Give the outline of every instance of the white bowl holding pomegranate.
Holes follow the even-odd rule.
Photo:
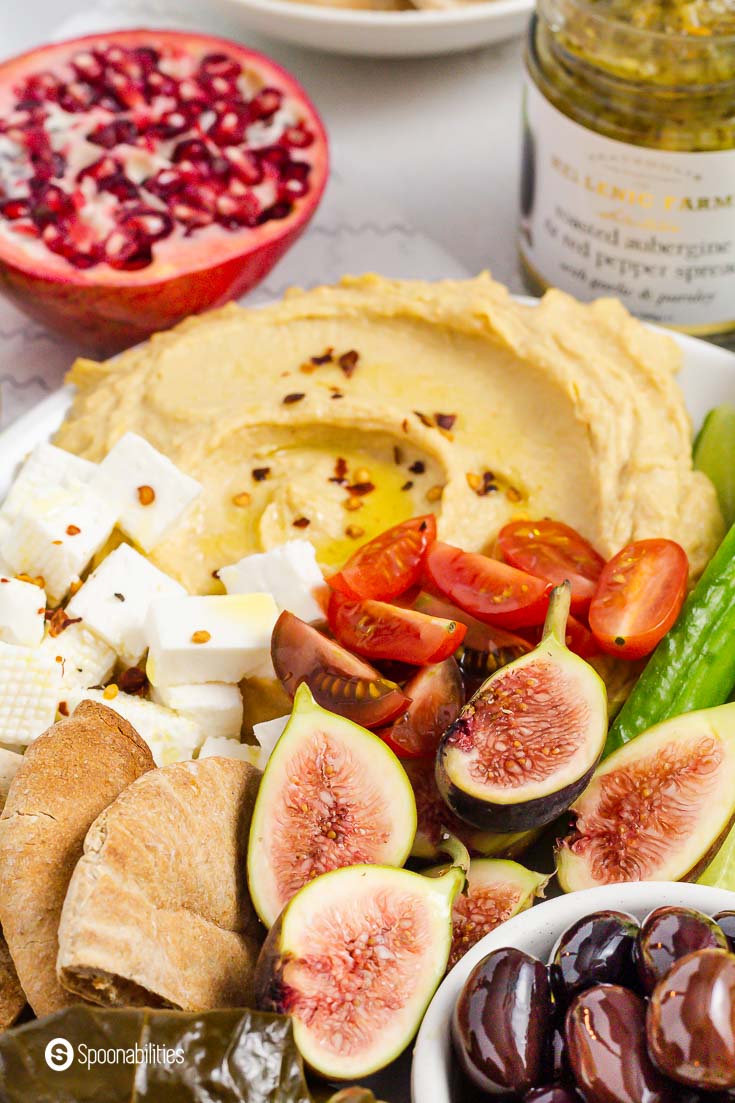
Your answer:
[[[514,917],[483,938],[462,958],[440,986],[426,1013],[414,1047],[411,1085],[413,1103],[457,1103],[451,1092],[452,1076],[456,1060],[451,1044],[451,1022],[456,1002],[472,970],[489,952],[511,946],[547,962],[560,935],[573,923],[595,912],[610,910],[626,912],[641,920],[658,907],[669,905],[689,907],[711,916],[723,911],[735,909],[735,893],[692,883],[656,882],[638,882],[613,885],[577,892],[544,902]]]

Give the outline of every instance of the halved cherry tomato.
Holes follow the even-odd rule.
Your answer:
[[[424,667],[415,674],[403,688],[411,700],[408,710],[389,727],[378,729],[377,733],[400,758],[416,758],[435,753],[442,735],[458,716],[464,702],[463,682],[457,664],[452,657],[441,663]]]
[[[572,589],[572,611],[581,613],[587,609],[596,589],[596,585],[604,565],[604,560],[588,542],[572,528],[560,522],[544,519],[537,521],[514,521],[503,527],[498,535],[498,545],[507,563],[555,585],[570,581]]]
[[[389,600],[400,595],[417,584],[421,576],[426,551],[436,538],[436,519],[433,513],[410,519],[384,532],[358,549],[341,570],[327,580],[330,587],[348,596],[367,599]]]
[[[482,622],[454,604],[425,591],[421,591],[413,602],[413,609],[431,616],[460,621],[467,626],[467,630],[463,643],[463,648],[478,651],[496,652],[505,649],[519,649],[519,654],[530,649],[530,645],[522,637],[497,626]]]
[[[548,598],[551,588],[550,584],[499,561],[480,554],[466,552],[449,544],[434,542],[427,553],[424,569],[425,583],[429,589],[445,596],[478,619],[509,628],[514,628],[542,623],[548,607]]]
[[[407,710],[410,700],[399,686],[385,678],[369,664],[353,655],[289,612],[285,611],[278,618],[272,634],[271,655],[276,674],[287,692],[293,696],[301,683],[306,682],[316,701],[323,707],[366,727],[378,727],[386,724]]]
[[[396,660],[420,666],[441,662],[455,652],[462,642],[466,633],[466,625],[454,620],[446,620],[374,600],[357,601],[334,591],[330,599],[328,610],[328,623],[336,638],[349,650],[374,660]]]
[[[630,659],[640,658],[652,652],[677,618],[686,594],[688,571],[688,561],[685,551],[677,542],[664,539],[648,539],[629,544],[606,564],[600,577],[597,590],[590,606],[589,621],[593,634],[605,652]]]

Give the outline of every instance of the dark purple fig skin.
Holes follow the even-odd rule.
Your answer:
[[[633,992],[619,986],[599,985],[579,993],[572,1002],[566,1017],[566,1030],[570,1063],[575,1081],[587,1103],[681,1103],[681,1089],[669,1081],[657,1070],[647,1052],[645,1027],[646,1013],[644,1000]]]
[[[496,804],[475,798],[465,792],[451,780],[445,767],[443,750],[454,724],[442,738],[437,755],[436,768],[436,781],[441,795],[452,811],[461,819],[472,826],[481,830],[499,833],[515,833],[545,826],[552,822],[565,812],[587,786],[598,764],[599,758],[594,761],[587,772],[580,778],[562,789],[542,797],[510,804]]]
[[[735,911],[723,911],[714,917],[714,920],[718,925],[725,935],[731,952],[735,952]]]
[[[456,1004],[452,1022],[452,1037],[456,1054],[463,1071],[472,1083],[492,1096],[510,1093],[519,1097],[543,1081],[552,1011],[551,997],[546,970],[541,962],[514,947],[494,951],[481,961],[471,973]]]
[[[721,949],[708,948],[698,951],[680,959],[656,987],[649,1003],[646,1028],[649,1052],[657,1067],[678,1082],[700,1090],[730,1089],[735,1087],[735,955]]]
[[[549,968],[553,994],[559,1006],[566,1007],[574,996],[585,988],[604,983],[635,987],[637,978],[634,962],[634,954],[638,925],[631,916],[615,911],[605,911],[584,917],[573,924],[562,934],[556,945]]]
[[[556,1084],[535,1088],[523,1097],[523,1103],[582,1103],[581,1097],[573,1088]]]
[[[677,960],[700,949],[711,948],[728,949],[728,943],[723,931],[713,919],[703,913],[690,908],[675,906],[665,906],[655,910],[643,921],[638,936],[635,953],[638,974],[645,993],[650,994]]]

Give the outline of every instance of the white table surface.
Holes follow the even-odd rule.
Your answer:
[[[310,285],[338,278],[341,273],[379,270],[388,275],[434,278],[472,274],[488,267],[514,290],[521,290],[515,247],[522,44],[518,40],[473,52],[435,59],[382,61],[329,56],[238,33],[216,0],[55,0],[0,0],[0,56],[11,55],[48,39],[123,25],[181,25],[231,35],[267,52],[297,75],[321,110],[331,136],[333,155],[332,183],[312,228],[249,301],[276,296],[289,284]],[[0,299],[0,415],[4,425],[58,384],[77,350],[53,338]]]

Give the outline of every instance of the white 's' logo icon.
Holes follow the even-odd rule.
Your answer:
[[[51,1070],[60,1072],[69,1068],[73,1061],[74,1057],[74,1048],[66,1039],[60,1038],[55,1038],[48,1043],[45,1049],[45,1060],[48,1066]]]

